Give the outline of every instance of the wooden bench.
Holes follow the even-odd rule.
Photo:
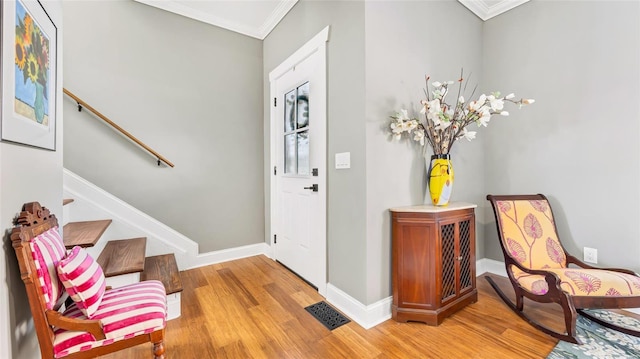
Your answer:
[[[73,258],[85,258],[76,254],[84,250],[78,247],[67,256],[60,234],[56,217],[35,201],[24,205],[11,234],[11,241],[17,257],[22,279],[25,285],[39,343],[42,358],[91,358],[148,342],[153,343],[153,358],[164,358],[164,337],[166,322],[166,299],[164,285],[158,281],[146,281],[112,289],[101,288],[101,299],[90,314],[86,313],[90,308],[85,308],[80,296],[85,293],[70,290],[74,301],[65,301],[66,293],[65,286],[69,287],[70,277],[57,276],[62,263],[68,264]],[[65,279],[63,287],[60,277]]]

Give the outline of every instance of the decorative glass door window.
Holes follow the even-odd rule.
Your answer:
[[[309,82],[307,82],[285,94],[284,129],[284,162],[285,174],[310,175],[309,162]]]

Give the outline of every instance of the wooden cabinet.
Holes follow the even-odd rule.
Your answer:
[[[397,322],[418,321],[431,325],[439,325],[444,319],[465,306],[477,301],[476,276],[475,223],[474,204],[453,202],[446,207],[437,207],[429,205],[395,208],[391,208],[392,222],[392,277],[393,293],[392,316]]]

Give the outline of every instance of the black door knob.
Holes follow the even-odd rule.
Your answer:
[[[313,184],[312,186],[308,187],[304,187],[304,189],[308,189],[313,191],[314,192],[318,192],[318,184]]]

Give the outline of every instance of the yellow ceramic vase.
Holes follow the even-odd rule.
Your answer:
[[[444,154],[440,155],[432,155],[428,172],[429,180],[428,186],[430,195],[433,205],[438,206],[446,206],[449,202],[452,190],[454,179],[454,173],[449,154]]]

